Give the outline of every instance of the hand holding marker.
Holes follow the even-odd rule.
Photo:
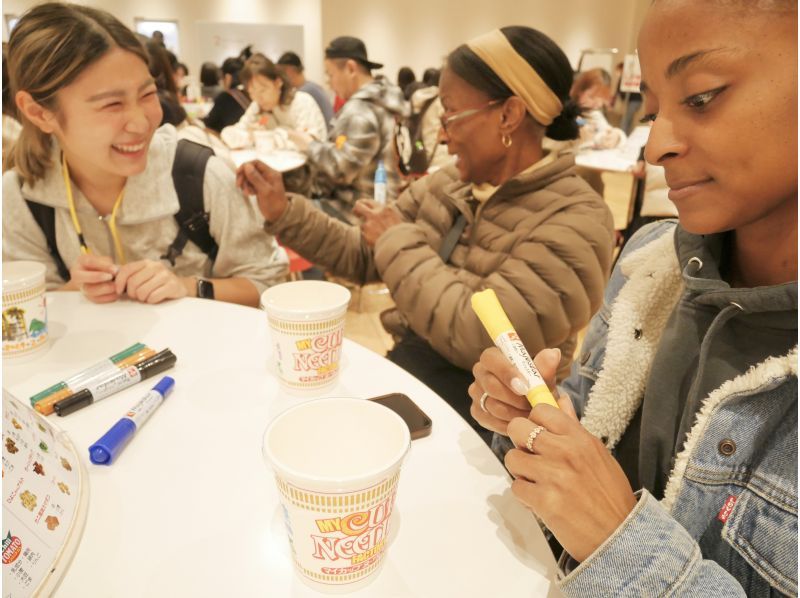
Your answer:
[[[533,408],[541,402],[558,408],[558,405],[540,374],[528,352],[514,329],[512,324],[503,309],[493,289],[488,289],[472,295],[471,302],[473,308],[495,344],[523,376],[529,387],[526,397]]]

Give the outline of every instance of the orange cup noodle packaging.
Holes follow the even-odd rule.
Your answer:
[[[396,412],[366,399],[326,397],[299,403],[275,417],[265,430],[262,450],[265,462],[274,474],[296,571],[304,583],[318,590],[339,593],[353,591],[374,580],[389,548],[391,522],[402,464],[409,450],[411,440],[408,425]]]
[[[394,507],[399,470],[395,474],[370,487],[355,492],[343,493],[321,493],[299,488],[276,476],[277,485],[281,494],[284,519],[297,571],[313,585],[339,586],[360,583],[379,568],[387,547],[390,518]]]
[[[472,295],[471,302],[473,309],[478,316],[494,343],[522,375],[528,386],[526,397],[532,408],[541,402],[558,408],[558,405],[509,319],[502,307],[496,294],[491,288]]]
[[[301,323],[282,321],[270,318],[270,323],[278,373],[281,380],[288,387],[299,390],[310,390],[327,387],[335,382],[339,372],[344,328],[344,316],[332,320],[308,326]]]
[[[312,391],[324,388],[335,383],[339,372],[346,312],[350,299],[350,293],[344,286],[324,281],[296,281],[273,286],[262,293],[261,303],[267,313],[274,359],[279,378],[285,387],[299,391]]]

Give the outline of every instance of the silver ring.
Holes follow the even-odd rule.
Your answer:
[[[487,410],[485,405],[486,401],[489,396],[488,392],[484,392],[481,397],[480,400],[480,407],[484,412],[488,413],[488,410]]]
[[[533,449],[532,445],[534,441],[545,429],[543,426],[538,425],[532,429],[532,430],[529,434],[527,439],[526,446],[527,450],[532,453]]]

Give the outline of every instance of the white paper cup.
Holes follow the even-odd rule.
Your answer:
[[[295,391],[315,391],[333,385],[338,377],[346,311],[350,300],[350,293],[344,286],[322,281],[294,281],[273,286],[262,293],[261,304],[267,313],[275,362],[280,380],[288,388]]]
[[[3,262],[2,315],[3,358],[20,358],[36,353],[47,345],[48,337],[47,316],[45,292],[45,279],[46,267],[42,263],[30,261],[19,261],[15,262]]]
[[[410,445],[410,434],[407,424],[390,409],[367,400],[350,398],[325,398],[302,403],[278,415],[264,432],[263,453],[266,462],[273,469],[281,499],[286,527],[296,569],[302,580],[313,588],[331,593],[342,593],[352,591],[372,581],[386,554],[390,518],[393,508],[401,465]]]

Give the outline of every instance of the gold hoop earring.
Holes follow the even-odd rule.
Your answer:
[[[512,143],[512,139],[509,135],[505,134],[501,136],[501,141],[505,148],[507,148],[511,147]]]

